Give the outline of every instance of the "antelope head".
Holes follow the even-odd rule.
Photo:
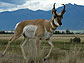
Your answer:
[[[65,6],[66,5],[62,4],[64,6],[63,10],[59,13],[56,11],[55,7],[55,3],[54,3],[52,11],[53,19],[53,20],[55,24],[55,25],[60,26],[62,25],[63,14],[65,13]]]

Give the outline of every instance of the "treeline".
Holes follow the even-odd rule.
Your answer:
[[[57,34],[75,34],[68,29],[65,30],[67,31],[55,31],[52,33]]]
[[[14,34],[14,32],[12,31],[0,31],[0,34]]]
[[[75,34],[68,29],[65,30],[67,31],[55,31],[52,33],[57,34]],[[14,34],[14,32],[12,31],[0,31],[0,34]]]

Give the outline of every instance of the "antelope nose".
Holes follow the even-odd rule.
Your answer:
[[[62,24],[63,23],[58,24],[61,26]]]

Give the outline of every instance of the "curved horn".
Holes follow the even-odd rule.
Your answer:
[[[54,11],[55,14],[56,13],[55,6],[56,3],[54,3],[52,11],[52,15]]]
[[[53,8],[54,10],[55,8],[55,4],[57,3],[54,3]]]
[[[64,4],[63,4],[61,5],[64,5],[64,7],[61,13],[62,16],[65,12],[65,6]]]
[[[55,4],[57,3],[54,3],[53,8],[51,12],[52,12],[53,16],[57,16],[55,8]]]

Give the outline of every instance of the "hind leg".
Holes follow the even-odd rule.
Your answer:
[[[28,41],[30,39],[26,38],[25,37],[23,44],[21,46],[22,53],[25,60],[27,59],[26,56],[24,49],[24,47]]]
[[[12,35],[14,36],[9,40],[7,45],[3,53],[2,54],[3,57],[6,53],[9,47],[9,46],[11,43],[12,42],[21,36],[19,35],[20,36],[16,35]]]

